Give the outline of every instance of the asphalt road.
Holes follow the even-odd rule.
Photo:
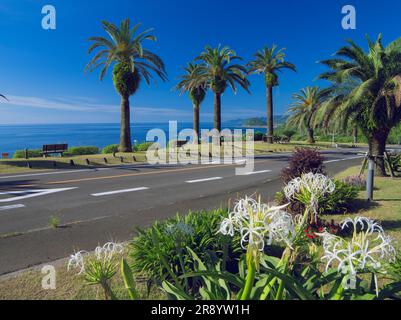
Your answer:
[[[282,186],[279,176],[280,171],[287,165],[290,154],[281,154],[256,157],[254,170],[244,175],[236,175],[235,169],[245,165],[240,163],[232,164],[172,165],[155,166],[145,165],[129,165],[112,168],[58,171],[30,174],[4,175],[0,176],[0,275],[68,256],[76,250],[92,250],[95,246],[110,241],[126,241],[133,237],[135,227],[147,226],[156,220],[164,219],[178,212],[183,214],[191,210],[215,208],[221,206],[225,207],[239,196],[257,193],[262,195],[263,199],[272,200],[275,194]],[[362,150],[350,149],[323,152],[326,157],[326,167],[331,175],[343,169],[361,163],[361,156],[355,153]],[[62,228],[54,229],[48,227],[50,216],[56,216],[61,220]]]

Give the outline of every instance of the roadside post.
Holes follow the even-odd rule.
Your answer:
[[[366,182],[367,184],[366,188],[367,196],[367,200],[368,202],[372,202],[373,201],[374,181],[374,176],[375,164],[374,157],[370,155],[369,154],[368,163],[368,173]]]

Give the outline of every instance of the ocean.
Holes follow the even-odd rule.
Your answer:
[[[60,144],[67,143],[69,147],[82,146],[95,146],[102,148],[108,145],[119,143],[119,136],[120,124],[48,124],[44,125],[0,125],[0,153],[9,153],[11,157],[16,150],[31,149],[42,149],[43,144]],[[146,136],[148,131],[155,128],[160,128],[168,134],[169,123],[141,123],[131,125],[131,130],[132,140],[139,143],[146,141]],[[192,122],[178,122],[178,131],[183,129],[192,128]],[[213,129],[213,123],[201,123],[201,129]],[[260,128],[253,128],[257,131],[265,132],[266,129]],[[235,129],[241,127],[236,127],[224,126],[223,122],[223,128]]]

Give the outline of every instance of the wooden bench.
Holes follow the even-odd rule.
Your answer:
[[[68,144],[55,144],[53,145],[43,145],[42,153],[44,157],[46,157],[51,154],[59,154],[63,157],[63,153],[68,150]]]
[[[187,140],[179,140],[175,141],[175,147],[177,148],[181,148],[186,145],[189,141]]]

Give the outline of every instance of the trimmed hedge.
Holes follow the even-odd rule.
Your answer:
[[[28,157],[31,158],[37,158],[42,157],[42,150],[38,149],[33,149],[35,150],[28,150]],[[13,156],[14,159],[25,159],[25,150],[16,150]]]
[[[88,155],[92,155],[99,154],[100,151],[98,147],[92,146],[84,146],[80,147],[73,147],[68,149],[64,154],[66,156],[71,156]]]
[[[138,145],[136,145],[133,147],[134,151],[139,152],[143,152],[148,150],[150,146],[154,144],[154,142],[146,142],[142,143]]]
[[[109,145],[103,148],[102,151],[103,154],[113,154],[114,152],[117,153],[118,151],[118,149],[119,145],[117,144],[111,144],[113,145]]]

